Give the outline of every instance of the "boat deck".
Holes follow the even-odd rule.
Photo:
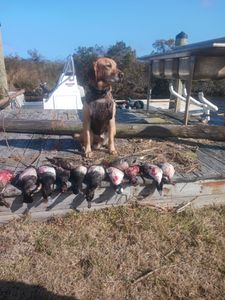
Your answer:
[[[141,178],[138,186],[125,186],[124,193],[120,195],[115,194],[113,189],[108,182],[103,182],[102,186],[97,190],[96,195],[93,201],[92,209],[104,208],[114,205],[130,204],[136,201],[161,209],[167,209],[174,208],[178,211],[180,211],[189,205],[193,207],[200,207],[207,204],[220,203],[225,203],[225,142],[210,142],[206,140],[180,139],[171,139],[170,143],[179,143],[196,149],[197,160],[199,165],[198,169],[188,170],[188,172],[176,172],[174,180],[175,185],[168,184],[164,186],[163,194],[161,197],[152,182],[144,183]],[[33,165],[37,167],[45,162],[47,157],[52,157],[57,156],[69,158],[78,157],[82,157],[80,143],[69,136],[59,135],[50,135],[0,132],[0,168],[6,168],[12,170],[15,174],[23,170],[26,166]],[[87,203],[82,194],[76,196],[70,192],[62,194],[55,192],[52,197],[51,202],[47,204],[43,202],[39,191],[34,197],[34,202],[30,204],[23,204],[20,190],[10,184],[4,192],[6,199],[10,204],[11,208],[0,207],[0,223],[5,223],[15,217],[20,217],[29,213],[35,219],[44,219],[56,215],[64,214],[73,210],[87,210]],[[0,112],[0,117],[14,116],[14,118],[27,119],[47,119],[58,120],[73,119],[77,122],[81,122],[82,115],[78,112],[70,111],[33,111],[18,110]],[[119,121],[135,123],[161,123],[163,122],[181,124],[183,120],[169,112],[166,117],[160,110],[153,111],[147,117],[142,114],[137,112],[118,110],[117,119]],[[123,143],[125,148],[129,140],[123,139],[117,139],[116,142],[119,145]]]

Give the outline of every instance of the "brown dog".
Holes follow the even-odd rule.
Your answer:
[[[97,140],[97,147],[99,147],[104,140],[104,135],[108,132],[108,149],[111,154],[116,154],[114,139],[116,132],[115,116],[116,110],[116,105],[112,96],[112,88],[111,83],[121,82],[123,78],[123,73],[118,69],[115,61],[109,58],[103,57],[96,60],[93,64],[93,68],[90,77],[88,88],[86,95],[86,100],[84,104],[83,111],[83,131],[82,136],[84,144],[84,149],[86,157],[91,157],[92,152],[91,147],[92,143]]]

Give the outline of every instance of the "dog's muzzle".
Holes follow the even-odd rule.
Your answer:
[[[118,72],[114,78],[114,82],[120,83],[123,82],[124,77],[124,73],[120,71],[118,71]]]
[[[104,80],[104,82],[109,83],[118,83],[122,82],[124,77],[124,73],[120,71],[119,71],[115,73],[110,76],[106,77]]]

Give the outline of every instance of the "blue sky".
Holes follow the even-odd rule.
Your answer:
[[[80,46],[92,46],[97,45],[107,47],[114,44],[118,41],[122,40],[129,46],[136,50],[138,56],[149,54],[152,50],[152,44],[158,39],[166,39],[173,38],[181,31],[187,32],[189,39],[189,43],[197,42],[225,36],[225,0],[127,0],[110,0],[106,1],[100,0],[60,0],[0,0],[0,21],[2,25],[3,46],[5,55],[16,54],[25,58],[28,50],[37,49],[45,58],[52,59],[63,59],[74,52],[74,49]]]

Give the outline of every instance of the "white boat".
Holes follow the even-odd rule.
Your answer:
[[[74,63],[72,55],[69,55],[63,71],[55,87],[46,98],[43,98],[43,105],[44,109],[74,109],[78,110],[83,108],[82,97],[85,96],[83,87],[78,85],[76,76],[75,71]]]

